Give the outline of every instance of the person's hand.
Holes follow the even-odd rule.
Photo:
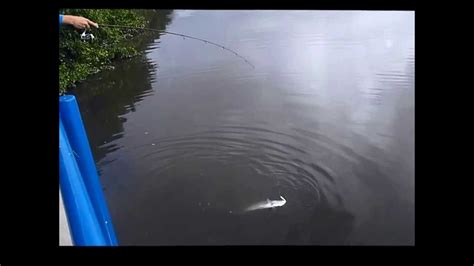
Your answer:
[[[80,16],[64,15],[63,18],[62,23],[71,25],[78,29],[90,29],[91,26],[98,28],[98,24],[86,18]]]

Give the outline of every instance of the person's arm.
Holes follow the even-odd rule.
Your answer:
[[[80,16],[66,15],[60,15],[60,24],[65,24],[73,26],[78,29],[83,29],[87,28],[88,29],[92,26],[98,28],[98,24],[86,18]]]

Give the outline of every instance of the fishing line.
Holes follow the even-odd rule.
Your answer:
[[[162,33],[173,35],[196,40],[209,44],[210,44],[223,49],[230,52],[244,60],[245,62],[254,68],[256,67],[251,63],[244,57],[233,50],[224,46],[211,41],[192,36],[185,34],[177,33],[164,30],[160,30],[156,29],[142,27],[124,26],[120,25],[104,24],[100,24],[100,27],[117,28],[124,28],[142,30],[152,31]]]

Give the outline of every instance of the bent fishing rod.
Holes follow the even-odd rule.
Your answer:
[[[195,37],[189,35],[162,30],[155,29],[142,27],[126,26],[121,25],[103,24],[99,24],[100,27],[113,28],[133,29],[151,31],[155,32],[168,34],[196,40],[206,43],[210,44],[228,51],[239,57],[245,61],[248,64],[254,68],[256,67],[251,63],[244,57],[233,50],[222,45],[215,43],[211,41]],[[94,38],[92,34],[91,36],[93,38]]]

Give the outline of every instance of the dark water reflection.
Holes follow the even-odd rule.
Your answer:
[[[212,245],[217,244],[414,245],[414,12],[258,11],[175,11],[171,16],[157,15],[156,26],[214,41],[237,51],[255,65],[255,70],[233,54],[206,44],[170,35],[148,36],[141,40],[146,46],[144,56],[118,64],[115,70],[103,73],[78,87],[76,91],[97,162],[120,242],[125,245]],[[280,208],[245,213],[241,211],[249,205],[267,198],[278,199],[282,194],[288,203]]]

